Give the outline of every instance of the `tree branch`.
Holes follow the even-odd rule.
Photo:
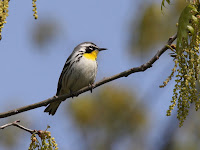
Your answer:
[[[0,129],[3,129],[10,126],[15,126],[19,128],[32,134],[34,133],[39,134],[39,132],[38,131],[29,129],[19,124],[20,120],[17,120],[12,123],[10,123],[0,126]]]
[[[160,56],[164,53],[177,37],[177,35],[173,35],[175,36],[170,37],[166,45],[153,56],[149,61],[142,65],[138,67],[135,67],[120,73],[110,77],[106,78],[105,78],[102,80],[93,85],[93,88],[95,88],[104,84],[112,81],[122,77],[126,77],[130,75],[131,74],[138,72],[142,72],[146,70],[151,67],[152,67],[153,63],[158,60]],[[78,96],[78,95],[90,90],[91,90],[91,86],[87,86],[72,94],[68,94],[62,95],[57,97],[57,96],[52,97],[40,102],[29,105],[16,109],[7,112],[1,113],[0,114],[0,118],[4,118],[10,116],[23,112],[31,110],[39,107],[46,106],[50,103],[52,102],[59,101],[64,101],[68,98],[73,97],[74,95]]]

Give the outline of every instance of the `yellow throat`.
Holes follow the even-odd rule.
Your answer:
[[[95,50],[90,53],[85,53],[82,55],[88,59],[95,60],[97,59],[98,52],[100,51],[97,50]]]

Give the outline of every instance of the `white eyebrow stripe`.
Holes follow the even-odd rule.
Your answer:
[[[82,44],[81,46],[85,47],[92,46],[98,48],[95,44],[87,43]]]

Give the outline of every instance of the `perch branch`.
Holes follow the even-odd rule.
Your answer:
[[[94,88],[98,87],[104,84],[112,81],[122,77],[126,77],[130,75],[131,74],[138,72],[142,72],[148,69],[149,68],[151,68],[155,61],[157,61],[161,55],[165,52],[174,41],[177,37],[177,35],[173,35],[175,36],[170,37],[166,45],[164,46],[147,62],[138,67],[135,67],[120,73],[104,79],[94,84],[93,87]],[[50,103],[57,101],[62,101],[66,100],[66,99],[74,96],[74,95],[78,96],[78,95],[90,90],[91,90],[91,86],[87,86],[72,94],[67,94],[56,97],[55,96],[47,99],[43,101],[29,105],[23,107],[8,111],[9,112],[0,113],[0,118],[4,118],[10,116],[23,112],[31,110],[39,107],[46,106]]]
[[[6,128],[10,126],[14,126],[19,128],[32,134],[34,133],[38,134],[38,131],[29,129],[19,124],[20,120],[17,120],[15,121],[11,123],[10,123],[0,126],[0,129],[2,129]]]

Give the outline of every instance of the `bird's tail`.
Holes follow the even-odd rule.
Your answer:
[[[50,113],[48,114],[53,116],[56,112],[61,102],[62,101],[60,101],[56,102],[50,103],[44,111],[45,112]]]

